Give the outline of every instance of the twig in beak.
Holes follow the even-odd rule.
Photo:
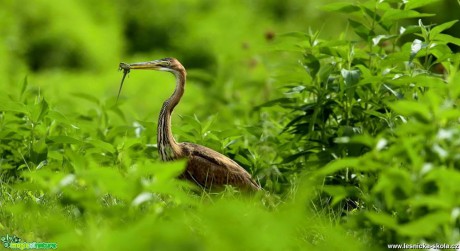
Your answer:
[[[126,76],[130,71],[129,65],[124,63],[120,63],[119,68],[119,70],[123,70],[124,71],[123,74],[122,80],[120,85],[119,90],[117,97],[117,103],[121,92],[124,81]]]

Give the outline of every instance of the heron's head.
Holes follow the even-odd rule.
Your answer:
[[[174,58],[165,58],[163,59],[162,59],[151,61],[135,63],[128,64],[124,63],[120,63],[120,68],[126,70],[145,69],[149,70],[153,70],[168,71],[174,73],[175,75],[180,74],[184,74],[185,70],[181,63],[176,59]]]
[[[177,59],[173,58],[165,58],[161,59],[152,61],[133,63],[130,64],[121,62],[119,65],[119,69],[124,71],[124,73],[120,86],[117,98],[117,101],[122,89],[124,80],[126,76],[131,70],[140,69],[153,70],[168,71],[174,74],[179,83],[180,81],[184,85],[185,83],[186,73],[185,69],[181,63]]]

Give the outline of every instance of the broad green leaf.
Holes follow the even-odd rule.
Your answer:
[[[358,85],[374,84],[379,83],[380,83],[386,79],[384,76],[375,76],[367,75],[367,77],[365,76],[359,81]],[[360,69],[362,72],[361,68]]]
[[[54,120],[66,125],[71,125],[71,123],[63,114],[59,112],[54,110],[50,110],[47,114],[47,117],[51,119],[52,120]]]
[[[76,176],[85,180],[93,187],[98,190],[101,189],[100,194],[102,195],[108,193],[119,198],[129,201],[134,197],[138,189],[137,183],[133,182],[122,175],[118,169],[107,167],[100,168],[92,167],[93,168],[79,171]]]
[[[389,215],[384,212],[376,213],[378,212],[366,212],[365,215],[369,220],[375,224],[387,227],[391,229],[397,229],[398,226],[396,218]]]
[[[425,17],[434,16],[434,14],[422,13],[412,10],[408,10],[390,9],[392,10],[388,10],[383,14],[382,19],[382,21],[388,21],[392,22],[404,19],[418,18]]]
[[[460,38],[457,38],[447,34],[438,34],[435,39],[435,41],[441,41],[447,43],[456,44],[454,45],[460,46]]]
[[[342,159],[331,162],[327,165],[319,170],[316,174],[323,175],[328,175],[347,168],[353,168],[357,166],[359,166],[360,160],[361,159],[355,158],[345,158],[347,159]]]
[[[360,78],[360,71],[356,69],[357,70],[353,70],[341,69],[341,74],[344,79],[345,84],[348,86],[352,86],[358,83]]]
[[[312,54],[305,54],[304,57],[304,64],[306,65],[310,75],[313,76],[315,76],[319,71],[320,67],[320,63],[318,59]]]
[[[149,167],[152,170],[150,170],[154,175],[156,179],[163,182],[177,177],[183,172],[186,166],[186,162],[182,160],[183,161],[165,162],[167,163],[156,164]]]
[[[362,24],[362,22],[355,21],[351,19],[348,19],[348,21],[353,28],[353,30],[359,37],[365,41],[367,41],[369,37],[374,35],[372,31],[369,28]]]
[[[439,227],[440,229],[443,224],[450,224],[450,212],[439,211],[437,212],[433,212],[421,218],[411,221],[407,224],[401,225],[395,230],[402,235],[416,237],[425,237],[432,236],[435,232],[439,231]]]
[[[201,133],[203,134],[207,134],[209,132],[209,128],[211,128],[211,127],[214,123],[216,121],[217,117],[216,115],[211,115],[204,124],[204,126],[202,122],[202,124]]]
[[[332,196],[333,199],[331,205],[333,206],[335,205],[344,199],[348,196],[348,193],[346,187],[340,186],[325,186],[323,189],[325,192]]]
[[[326,64],[321,66],[319,71],[318,74],[320,81],[328,81],[329,78],[331,73],[335,68],[337,66],[334,64]]]
[[[373,186],[372,191],[373,196],[379,196],[383,194],[386,205],[384,206],[390,208],[394,208],[395,204],[401,199],[406,197],[411,194],[413,185],[410,181],[410,174],[407,170],[394,168],[387,166],[379,176],[378,182]]]
[[[438,35],[445,30],[449,29],[450,28],[456,23],[458,22],[458,20],[454,20],[454,21],[447,22],[436,26],[431,29],[430,32],[430,37],[431,39],[435,39],[437,35]]]
[[[378,13],[373,10],[374,8],[375,7],[370,8],[366,7],[361,8],[363,9],[364,13],[366,13],[371,20],[375,20],[375,22],[380,23],[381,17],[382,16],[378,14]],[[388,27],[384,27],[385,29]]]
[[[406,76],[405,76],[395,79],[390,82],[392,85],[399,86],[412,86],[410,85],[421,87],[425,87],[442,88],[446,86],[446,84],[442,78],[441,80],[441,78],[423,74],[420,74],[414,77]]]
[[[110,111],[112,111],[116,114],[124,121],[126,121],[126,118],[123,112],[120,108],[121,107],[116,106],[112,106],[110,109]]]
[[[451,50],[449,46],[447,44],[441,43],[437,43],[435,46],[430,48],[430,53],[436,57],[436,61],[433,64],[441,63],[446,62],[451,62],[452,60],[453,55]]]
[[[69,136],[65,136],[63,135],[61,136],[51,136],[47,138],[47,142],[48,141],[52,143],[61,144],[79,144],[83,142],[75,138]]]
[[[297,86],[293,87],[283,94],[291,95],[289,94],[297,94],[302,93],[305,89],[306,91],[306,87],[302,85]]]
[[[456,194],[460,193],[460,188],[458,185],[460,181],[460,172],[456,170],[452,170],[443,168],[439,168],[433,170],[427,174],[426,179],[428,181],[432,181],[436,182],[439,191],[438,196],[444,196],[443,200],[451,199],[451,203],[454,204],[459,203]]]
[[[143,131],[142,127],[123,126],[117,126],[110,128],[107,134],[107,138],[109,139],[113,138],[117,136],[124,136],[131,135],[136,131],[134,130],[139,130],[139,136]],[[153,128],[154,128],[153,124],[152,127]]]
[[[449,210],[453,205],[448,201],[444,198],[441,197],[437,195],[431,195],[425,196],[427,195],[421,195],[423,196],[419,196],[411,198],[408,202],[411,206],[416,207],[425,207],[431,209],[437,210],[438,209]]]
[[[29,112],[25,104],[18,102],[8,101],[4,100],[0,100],[0,111],[12,112],[19,113],[28,114]]]
[[[350,140],[350,143],[360,144],[365,145],[368,147],[374,147],[376,139],[368,134],[360,134],[362,135],[357,135],[353,136]]]
[[[402,35],[412,34],[414,33],[421,32],[421,27],[418,25],[411,25],[407,26],[401,26],[399,30],[399,34]]]
[[[95,147],[111,153],[113,153],[115,152],[115,148],[110,144],[101,140],[97,139],[90,139],[86,141],[89,144]]]
[[[428,123],[432,120],[432,116],[430,110],[428,106],[415,101],[402,100],[388,105],[397,113],[406,116],[412,116],[424,123]]]

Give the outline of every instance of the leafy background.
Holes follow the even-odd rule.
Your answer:
[[[28,242],[56,242],[62,250],[137,250],[152,249],[229,250],[242,249],[271,250],[329,250],[386,249],[390,243],[459,243],[460,203],[460,157],[459,98],[460,94],[459,55],[458,2],[445,0],[336,2],[332,1],[153,1],[20,1],[6,0],[0,11],[0,85],[3,92],[0,102],[0,236],[15,235]],[[161,163],[156,152],[156,119],[162,102],[173,91],[173,76],[156,72],[132,72],[126,80],[121,99],[117,104],[116,96],[121,75],[117,70],[118,63],[143,61],[176,56],[188,69],[188,82],[185,96],[173,115],[173,130],[177,139],[206,145],[231,157],[252,173],[265,189],[259,194],[248,197],[229,187],[223,193],[209,194],[174,178],[184,169],[184,162]]]

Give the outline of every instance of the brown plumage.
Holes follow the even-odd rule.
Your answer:
[[[231,185],[244,190],[261,190],[259,184],[254,181],[248,172],[234,161],[227,157],[213,150],[203,146],[191,143],[177,143],[172,134],[171,127],[171,115],[175,107],[179,102],[184,93],[186,78],[186,70],[179,61],[173,58],[167,58],[158,60],[146,62],[128,64],[124,63],[120,63],[120,69],[124,70],[126,75],[130,70],[137,69],[148,69],[166,71],[173,73],[176,78],[176,87],[173,94],[164,102],[159,116],[157,132],[157,142],[159,154],[163,161],[167,161],[185,158],[188,160],[186,169],[181,177],[193,182],[205,189],[210,189],[221,188],[225,185]],[[123,80],[120,89],[123,83]]]

